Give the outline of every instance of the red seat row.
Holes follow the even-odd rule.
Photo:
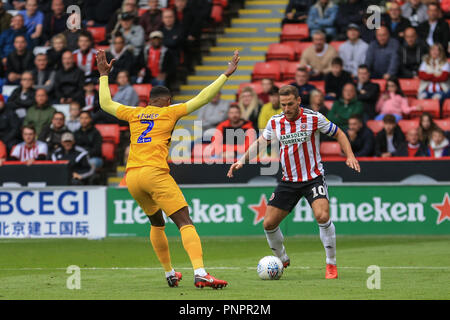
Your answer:
[[[414,118],[416,119],[403,119],[398,122],[398,124],[402,130],[405,134],[410,130],[419,127],[419,118]],[[370,120],[368,121],[367,122],[367,127],[372,130],[375,134],[382,130],[383,128],[383,121],[378,120]],[[434,121],[442,130],[446,131],[450,131],[450,118],[446,118],[444,119],[434,119]]]
[[[300,60],[301,55],[306,48],[312,46],[312,42],[287,41],[288,42],[276,43],[270,44],[266,56],[266,61],[275,60],[281,60],[296,61]],[[329,44],[337,50],[339,50],[340,45],[345,41],[331,41]]]

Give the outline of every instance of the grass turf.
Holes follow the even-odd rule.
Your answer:
[[[173,266],[184,274],[179,288],[168,288],[163,272],[147,238],[109,238],[102,240],[61,239],[57,240],[0,240],[0,299],[160,299],[164,300],[183,299],[225,299],[229,300],[302,299],[450,299],[450,257],[449,236],[387,237],[338,237],[338,262],[339,280],[324,280],[324,250],[318,237],[287,237],[286,242],[287,251],[291,259],[291,265],[279,281],[261,281],[256,274],[256,265],[260,257],[271,254],[264,237],[239,237],[235,238],[203,237],[202,242],[207,271],[217,277],[229,281],[229,286],[222,290],[198,289],[193,286],[193,275],[188,258],[178,237],[169,239]],[[81,290],[70,290],[65,287],[68,275],[65,270],[70,264],[81,267]],[[368,290],[366,283],[369,275],[366,270],[369,265],[381,266],[381,289]]]

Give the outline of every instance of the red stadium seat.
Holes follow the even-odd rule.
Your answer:
[[[150,92],[152,88],[152,85],[150,84],[134,84],[133,87],[137,94],[138,94],[140,102],[145,102],[145,104],[147,104],[149,100],[150,96]]]
[[[261,82],[257,81],[259,82],[243,83],[242,82],[239,86],[238,93],[239,96],[241,93],[243,88],[247,87],[251,87],[257,93],[255,94],[259,94],[262,93],[262,89]]]
[[[337,50],[335,51],[338,51],[340,46],[346,41],[331,41],[329,44]]]
[[[447,119],[437,119],[433,121],[437,124],[435,125],[439,126],[442,130],[446,131],[450,131],[450,118],[445,118]]]
[[[321,81],[309,81],[309,85],[310,84],[315,86],[317,90],[322,91],[320,92],[325,93],[325,83],[322,79]]]
[[[291,82],[292,82],[295,76],[295,74],[299,66],[299,62],[297,61],[295,62],[290,62],[283,64],[282,75],[282,77],[283,81],[288,80]]]
[[[380,86],[380,92],[384,92],[386,87],[386,80],[384,79],[371,79],[371,82],[376,83]]]
[[[296,54],[294,50],[291,46],[283,44],[284,43],[274,43],[269,45],[268,50],[266,54],[266,59],[267,61],[274,60],[287,60],[291,61],[295,60]]]
[[[259,80],[265,78],[269,78],[275,80],[280,80],[281,78],[281,67],[279,61],[272,61],[268,62],[257,62],[254,66],[252,77],[252,81],[257,80]]]
[[[116,145],[114,143],[110,142],[103,142],[102,145],[102,155],[105,160],[110,162],[114,161],[116,157],[115,156]]]
[[[320,145],[320,152],[322,156],[327,157],[341,157],[342,155],[341,149],[339,143],[337,142],[331,141],[333,142],[327,141],[326,142],[322,142]]]
[[[376,134],[379,132],[383,129],[383,121],[379,120],[368,120],[366,124],[367,127],[375,134]]]
[[[117,144],[119,144],[120,140],[120,128],[118,124],[96,124],[95,126],[96,128],[100,133],[103,139],[103,142],[111,142]]]
[[[117,93],[118,89],[118,85],[116,84],[109,84],[110,92],[110,93],[112,97]],[[97,83],[96,88],[97,92],[99,90],[99,86]]]
[[[294,51],[296,55],[296,59],[299,60],[303,51],[312,45],[312,42],[308,42],[290,41],[286,41],[288,42],[283,42],[283,45],[287,45],[291,47]]]
[[[141,17],[148,9],[143,8],[139,8],[138,12],[138,16]]]
[[[94,43],[98,43],[102,42],[106,40],[106,31],[105,27],[88,27],[87,30],[91,33],[93,37]]]
[[[281,36],[281,41],[303,40],[309,38],[309,32],[307,24],[303,24],[299,23],[301,24],[285,24],[282,29]]]
[[[409,99],[409,104],[413,106],[422,106],[423,110],[421,111],[415,111],[411,112],[410,117],[414,118],[415,117],[420,117],[420,116],[423,112],[427,112],[430,113],[433,118],[439,118],[440,116],[440,108],[439,101],[434,99],[422,99],[420,100],[412,98],[413,99]]]
[[[450,99],[447,99],[444,101],[442,113],[442,117],[450,117]]]
[[[327,100],[325,101],[324,102],[325,107],[329,110],[331,110],[334,102],[335,101]]]
[[[411,79],[399,79],[399,81],[401,88],[403,92],[406,96],[416,97],[418,92],[420,81],[419,79],[413,79],[415,78]]]
[[[398,122],[398,124],[399,126],[404,133],[407,133],[409,130],[420,127],[419,126],[419,119],[413,119],[407,120],[403,119]]]
[[[222,5],[213,5],[211,10],[211,14],[210,16],[215,23],[217,24],[221,24],[223,21],[223,9]]]

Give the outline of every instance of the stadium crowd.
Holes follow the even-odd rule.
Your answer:
[[[7,159],[31,163],[36,160],[69,160],[74,184],[88,183],[93,174],[104,165],[102,133],[97,125],[110,124],[126,125],[100,110],[98,94],[98,75],[95,56],[98,47],[106,50],[108,59],[117,59],[109,79],[115,88],[113,99],[126,105],[138,105],[147,103],[149,86],[164,85],[174,90],[182,69],[190,74],[201,61],[200,43],[203,29],[211,20],[211,9],[214,2],[209,0],[76,0],[9,0],[0,2],[0,86],[17,86],[11,93],[0,95],[0,165]],[[304,39],[286,42],[286,46],[308,45],[297,52],[295,69],[286,77],[266,76],[256,77],[258,70],[255,64],[252,83],[241,85],[235,102],[230,104],[222,100],[220,94],[199,112],[204,131],[213,132],[203,140],[218,143],[218,132],[241,129],[263,129],[270,117],[280,112],[278,90],[282,84],[291,84],[299,90],[303,106],[322,113],[347,132],[356,156],[429,156],[438,157],[450,155],[449,134],[450,124],[436,119],[447,114],[444,109],[449,97],[449,49],[450,31],[446,20],[450,15],[450,1],[380,1],[346,0],[335,2],[328,0],[289,0],[281,26],[297,24],[305,25],[309,34]],[[368,27],[370,17],[366,12],[368,4],[382,7],[381,26],[376,29]],[[401,79],[417,79],[419,85],[414,97],[403,92]],[[66,9],[73,4],[81,6],[81,29],[66,26],[76,22],[76,15],[66,13]],[[430,99],[439,105],[437,114],[425,112]],[[419,116],[420,120],[405,129],[411,118]],[[251,133],[245,141],[246,146],[257,137]],[[67,113],[58,111],[61,106],[68,106]],[[137,93],[139,86],[144,86],[145,94]],[[243,152],[241,146],[235,146],[234,152]]]

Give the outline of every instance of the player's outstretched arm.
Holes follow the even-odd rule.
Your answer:
[[[228,178],[233,178],[233,173],[238,170],[242,168],[245,163],[247,163],[252,160],[257,156],[259,155],[259,151],[264,150],[267,148],[268,140],[267,140],[261,135],[256,141],[252,143],[244,155],[236,162],[231,166],[227,174]]]
[[[228,63],[228,67],[226,71],[217,79],[211,84],[202,90],[197,96],[190,100],[186,103],[187,107],[187,113],[191,113],[206,104],[210,102],[217,94],[225,83],[229,76],[231,76],[236,70],[240,59],[238,49],[234,53],[232,60]]]
[[[358,161],[355,157],[351,147],[351,145],[347,137],[343,131],[342,131],[339,127],[335,136],[336,139],[340,145],[340,146],[347,158],[346,163],[347,166],[353,169],[358,172],[360,172],[361,171],[360,166]]]
[[[97,54],[97,64],[100,75],[99,96],[99,100],[101,108],[106,112],[116,117],[117,109],[121,104],[113,101],[110,93],[108,75],[116,59],[112,59],[109,64],[106,58],[106,54],[104,50],[99,50]]]

